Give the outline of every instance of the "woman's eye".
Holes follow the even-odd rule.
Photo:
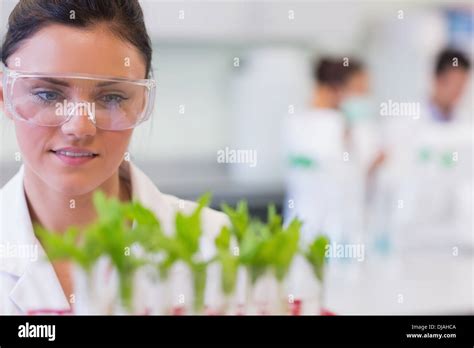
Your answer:
[[[127,99],[127,98],[124,97],[117,94],[110,94],[102,97],[101,98],[102,101],[106,103],[116,104],[120,104],[123,101]]]
[[[51,91],[40,91],[33,94],[41,100],[47,102],[55,101],[58,99],[59,95],[58,93]]]

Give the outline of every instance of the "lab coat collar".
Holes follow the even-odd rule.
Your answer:
[[[0,233],[0,243],[5,249],[15,247],[33,251],[29,253],[19,253],[14,257],[3,257],[0,266],[0,271],[6,272],[19,279],[10,293],[10,298],[19,308],[23,313],[40,312],[45,310],[62,312],[70,310],[70,305],[63,291],[52,265],[49,261],[44,250],[34,234],[23,185],[24,171],[23,164],[18,172],[1,190],[0,201],[1,226]],[[130,162],[124,161],[119,168],[119,175],[129,181],[133,199],[139,201],[148,208],[153,210],[160,219],[168,215],[172,207],[166,203],[163,196],[154,184],[146,175]]]
[[[132,200],[139,202],[145,207],[151,210],[158,218],[166,231],[171,231],[174,226],[170,224],[171,220],[169,218],[173,212],[173,206],[166,201],[164,193],[163,195],[150,178],[131,162],[124,160],[119,169],[119,175],[131,183]]]

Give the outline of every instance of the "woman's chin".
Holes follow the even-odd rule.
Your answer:
[[[100,184],[95,182],[93,183],[88,180],[65,180],[65,178],[62,178],[61,183],[54,184],[56,191],[61,192],[63,195],[73,197],[82,196],[94,192],[98,188]]]

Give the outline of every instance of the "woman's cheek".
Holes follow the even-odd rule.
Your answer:
[[[128,148],[133,131],[133,129],[128,130],[112,132],[110,131],[105,131],[102,135],[101,143],[104,145],[104,153],[103,155],[108,167],[118,168],[125,156],[125,154]]]
[[[55,132],[54,128],[48,127],[43,127],[31,125],[25,122],[19,121],[15,121],[16,135],[17,140],[22,156],[22,160],[29,164],[33,169],[38,170],[44,163],[44,156],[48,155],[47,149],[45,144],[53,137]]]
[[[82,194],[95,189],[117,171],[124,158],[134,129],[117,132],[99,130],[93,139],[76,139],[75,145],[88,147],[87,144],[100,152],[99,160],[89,168],[89,172],[77,171],[73,172],[64,170],[56,158],[48,151],[54,146],[69,144],[60,132],[60,128],[35,126],[21,121],[15,121],[16,135],[23,162],[29,166],[39,177],[57,190],[70,194]]]

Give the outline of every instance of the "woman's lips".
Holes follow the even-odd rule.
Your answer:
[[[55,150],[51,150],[52,153],[64,163],[70,165],[81,165],[86,163],[92,160],[98,156],[98,154],[92,151],[84,149],[74,148],[62,148]]]

